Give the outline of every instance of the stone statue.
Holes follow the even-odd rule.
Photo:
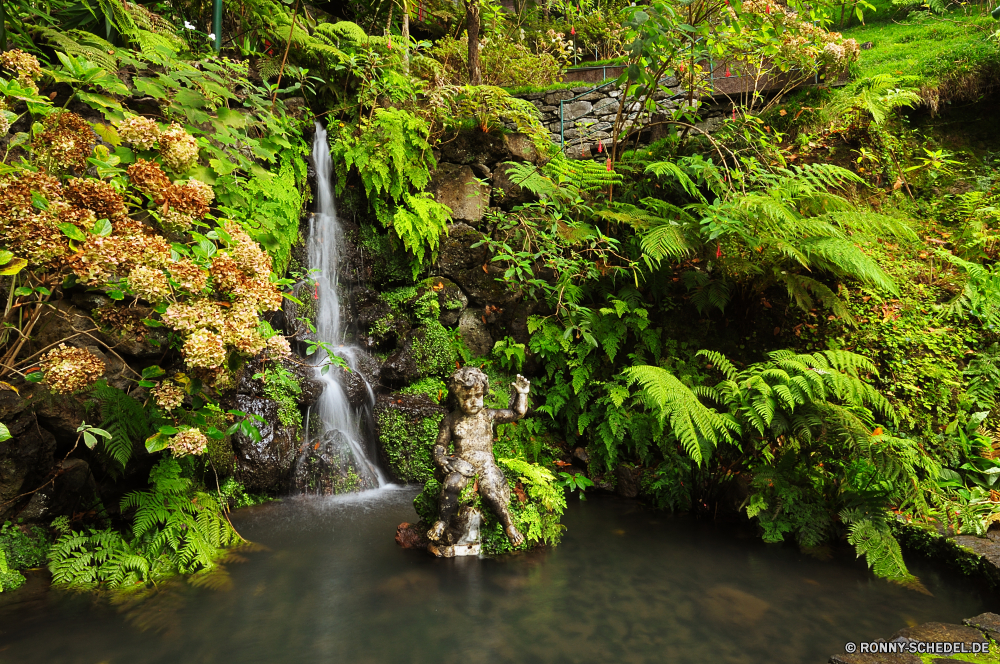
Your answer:
[[[428,549],[437,556],[474,555],[479,553],[478,530],[482,516],[470,506],[459,509],[459,496],[475,477],[477,492],[498,517],[512,545],[519,546],[525,538],[514,526],[509,508],[510,494],[507,481],[493,456],[493,423],[510,423],[525,417],[530,382],[519,374],[512,386],[515,391],[508,409],[484,409],[484,398],[489,388],[488,376],[478,368],[464,367],[454,373],[449,386],[459,408],[446,416],[441,422],[433,456],[442,484],[439,519],[426,534],[431,543]],[[454,455],[448,455],[449,442],[454,444]]]

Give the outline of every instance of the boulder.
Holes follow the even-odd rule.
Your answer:
[[[543,163],[548,160],[540,154],[531,138],[527,134],[521,133],[504,134],[504,144],[511,157],[513,160],[524,161],[539,164]]]
[[[506,165],[499,165],[494,172],[492,181],[494,200],[495,204],[505,210],[510,210],[517,206],[538,200],[538,196],[529,190],[514,182],[508,174],[511,167]]]
[[[504,140],[504,135],[496,133],[484,133],[477,130],[459,132],[453,140],[447,140],[440,144],[440,155],[439,162],[443,161],[461,165],[470,165],[474,163],[479,163],[488,166],[511,158],[510,151]]]
[[[411,328],[410,320],[399,311],[394,310],[380,294],[372,289],[365,288],[356,291],[354,299],[357,314],[355,320],[358,330],[358,343],[367,350],[373,350],[392,346],[398,340],[404,338]]]
[[[39,422],[64,444],[71,444],[78,436],[77,429],[86,418],[86,413],[83,403],[83,399],[72,395],[62,395],[51,392],[45,383],[30,383],[21,387],[21,395],[32,405]]]
[[[983,643],[987,641],[979,630],[968,626],[935,622],[928,622],[911,627],[903,628],[892,635],[889,640],[892,641],[900,639],[925,643],[935,642]]]
[[[1000,615],[995,613],[987,612],[962,621],[965,625],[979,629],[989,637],[995,641],[1000,641]]]
[[[390,393],[381,395],[377,399],[374,413],[380,458],[384,466],[397,482],[425,482],[433,476],[432,449],[436,441],[439,424],[448,411],[427,395]]]
[[[0,418],[7,427],[12,437],[0,443],[0,523],[12,517],[27,499],[9,502],[17,496],[35,489],[45,481],[54,464],[56,441],[54,436],[39,425],[35,415],[28,407],[28,402],[9,390],[1,390],[0,395]]]
[[[380,376],[384,384],[400,386],[411,383],[428,376],[446,374],[452,369],[456,359],[447,330],[436,321],[432,321],[426,325],[416,328],[404,339],[396,351],[387,358],[381,369]]]
[[[88,463],[84,459],[72,458],[62,461],[54,481],[43,489],[33,494],[27,506],[17,516],[26,521],[48,521],[59,515],[89,514],[94,517],[103,510],[97,484]]]
[[[464,342],[474,356],[483,357],[491,355],[495,343],[483,320],[484,313],[482,309],[466,309],[462,314],[458,322],[458,328]]]
[[[433,194],[437,202],[446,205],[451,209],[453,219],[477,223],[482,218],[489,206],[490,187],[478,180],[469,166],[450,163],[440,163],[426,189]]]
[[[634,498],[638,496],[640,489],[641,470],[626,464],[621,464],[615,468],[616,484],[616,494],[625,498]]]
[[[290,471],[295,458],[300,432],[298,427],[280,425],[278,417],[279,404],[273,400],[241,394],[236,395],[236,409],[260,416],[265,422],[255,422],[261,434],[261,440],[257,442],[241,433],[234,435],[232,441],[236,459],[235,476],[249,491],[283,491],[288,485]]]
[[[395,540],[398,545],[405,549],[426,549],[429,543],[426,534],[427,528],[420,525],[403,522],[397,528]]]
[[[464,223],[449,225],[448,233],[442,240],[435,272],[451,279],[460,287],[474,306],[484,306],[488,304],[503,307],[519,300],[521,296],[519,291],[511,290],[503,279],[503,271],[499,266],[491,264],[489,252],[485,244],[474,246],[486,238],[483,234]]]
[[[468,299],[456,283],[446,277],[433,277],[423,280],[418,287],[418,297],[429,291],[436,292],[440,311],[439,320],[443,326],[451,327],[455,325],[468,304]]]

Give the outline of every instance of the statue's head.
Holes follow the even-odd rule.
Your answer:
[[[489,390],[489,378],[481,369],[473,367],[463,367],[455,372],[451,378],[449,388],[461,411],[469,415],[474,415],[482,411],[484,404],[484,398]]]

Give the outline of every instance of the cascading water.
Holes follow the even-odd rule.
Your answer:
[[[323,393],[307,418],[305,440],[295,469],[296,486],[302,492],[337,493],[381,487],[387,482],[374,463],[362,429],[364,413],[353,407],[341,382],[344,372],[332,366],[325,374],[316,370],[324,386]],[[329,344],[354,372],[358,370],[364,351],[344,343],[338,283],[341,230],[337,217],[332,182],[332,165],[326,130],[317,123],[313,147],[313,155],[316,171],[316,211],[311,220],[308,247],[308,260],[312,278],[315,282],[312,292],[304,291],[302,295],[316,300],[315,328],[318,339]],[[374,403],[374,392],[366,382],[369,410]],[[321,361],[327,357],[320,349],[314,356]],[[319,434],[310,438],[309,430],[318,430]],[[314,418],[318,420],[318,427],[309,422]]]

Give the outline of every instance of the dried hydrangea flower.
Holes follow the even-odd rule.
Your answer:
[[[91,155],[96,144],[96,137],[89,123],[78,114],[66,111],[61,111],[49,115],[43,122],[43,131],[37,136],[37,147],[62,169],[86,169],[86,159]]]
[[[92,179],[72,178],[66,185],[64,190],[66,198],[78,206],[93,211],[97,218],[105,218],[114,221],[127,217],[127,208],[123,197],[110,182]]]
[[[200,328],[210,328],[221,331],[225,320],[221,307],[216,302],[206,299],[197,299],[184,303],[172,303],[161,316],[162,321],[173,329],[182,332],[194,332]]]
[[[291,349],[287,338],[279,334],[267,339],[267,345],[266,349],[270,358],[278,360],[287,358],[291,356]]]
[[[41,359],[41,366],[45,381],[55,393],[68,394],[90,386],[102,376],[105,370],[104,362],[86,349],[69,347],[61,343],[57,348],[49,351]]]
[[[193,178],[188,180],[181,185],[185,189],[191,191],[192,195],[203,201],[205,205],[210,204],[215,198],[214,190],[211,185]]]
[[[200,455],[207,449],[208,441],[205,435],[198,428],[186,428],[173,436],[168,446],[175,456],[194,455]]]
[[[183,289],[191,293],[198,293],[206,287],[209,275],[207,271],[203,269],[190,260],[182,259],[182,260],[172,263],[167,268],[172,279]]]
[[[41,68],[39,62],[36,57],[18,49],[12,49],[0,54],[0,63],[5,69],[15,72],[19,81],[27,87],[37,92],[38,88],[35,82],[42,74]]]
[[[148,150],[154,147],[161,137],[161,132],[158,125],[154,120],[139,116],[129,115],[118,124],[118,135],[125,141],[142,150]]]
[[[169,128],[160,134],[160,154],[166,166],[178,173],[182,173],[190,168],[198,159],[199,150],[196,140],[177,123],[173,123]]]
[[[226,355],[225,345],[221,336],[203,328],[194,331],[184,344],[182,350],[186,364],[190,367],[216,368],[225,361]]]
[[[129,287],[136,296],[151,303],[157,303],[165,300],[170,296],[171,292],[167,277],[161,269],[138,264],[129,273],[127,278]]]
[[[134,185],[141,191],[152,197],[158,203],[163,202],[157,198],[162,197],[163,193],[173,186],[170,180],[165,174],[158,163],[145,160],[140,158],[127,169],[127,174]]]
[[[255,355],[265,348],[266,342],[258,330],[259,320],[256,309],[241,302],[234,305],[227,315],[222,331],[222,338],[225,343],[236,348],[241,352],[248,355]]]
[[[168,208],[166,211],[160,214],[160,224],[164,231],[168,233],[183,233],[190,229],[194,222],[194,218],[190,215],[183,212],[175,208]]]
[[[157,405],[168,411],[176,409],[182,405],[184,397],[184,391],[178,386],[171,381],[167,380],[151,390],[151,392]]]
[[[4,112],[7,110],[7,107],[3,100],[0,100],[0,135],[6,136],[10,129],[11,123]]]
[[[71,258],[69,267],[83,284],[89,284],[109,280],[115,277],[125,277],[135,266],[142,265],[158,268],[166,267],[170,260],[171,254],[170,244],[162,236],[149,234],[131,234],[127,235],[97,236],[91,235]]]

